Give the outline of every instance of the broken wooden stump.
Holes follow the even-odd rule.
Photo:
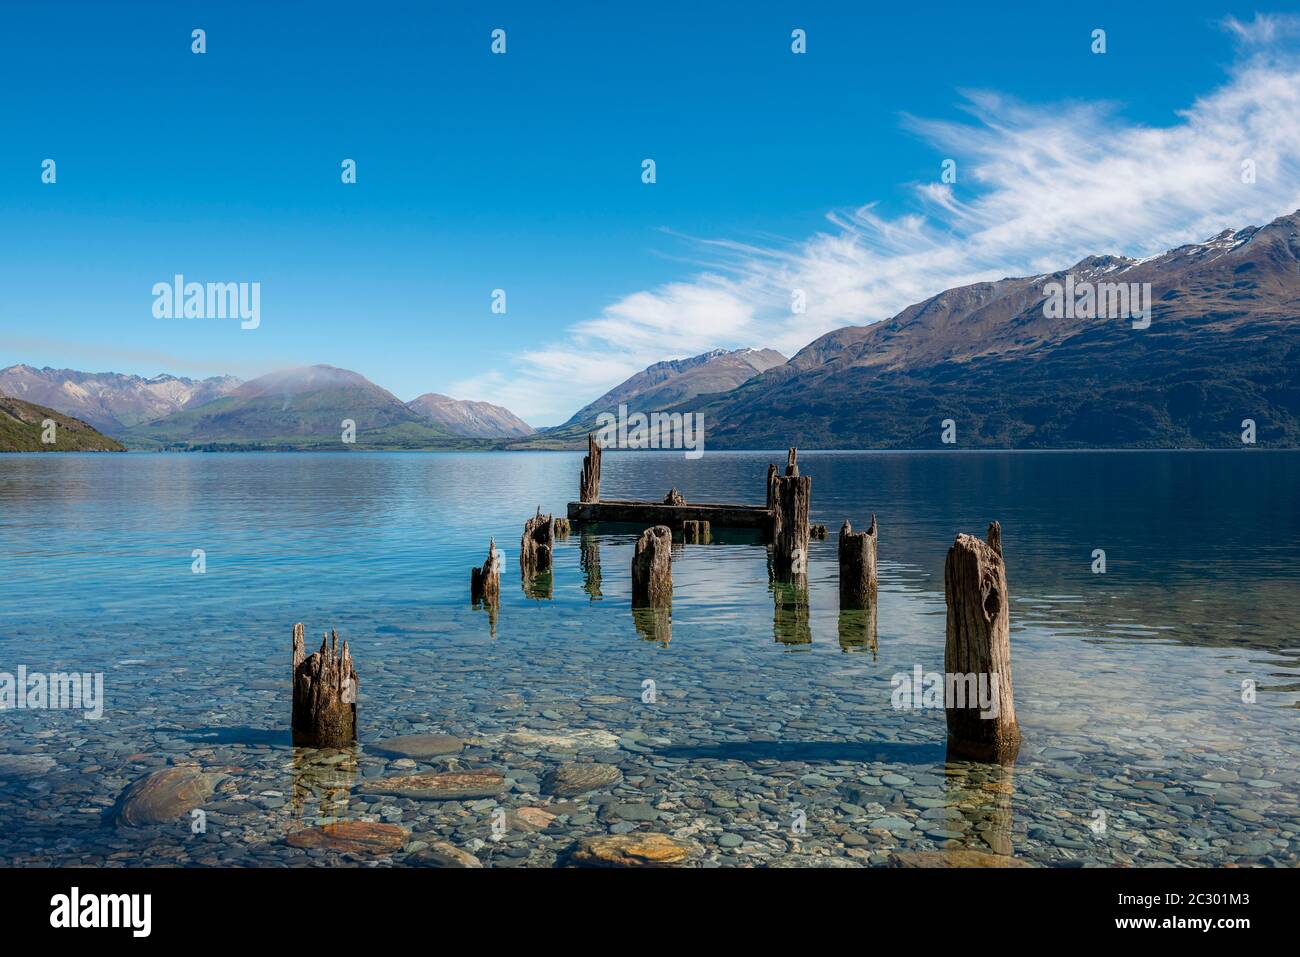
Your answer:
[[[774,564],[777,574],[783,577],[806,575],[810,530],[808,519],[811,491],[811,476],[799,476],[796,459],[797,449],[790,448],[786,476],[773,476],[771,490],[773,517]]]
[[[672,594],[671,551],[671,532],[668,527],[660,525],[645,530],[636,544],[632,564],[632,607],[670,607]]]
[[[826,525],[822,524],[815,524],[810,525],[809,534],[812,539],[824,540],[827,538],[828,530]]]
[[[555,519],[555,526],[554,530],[556,538],[567,538],[571,532],[571,524],[569,519],[560,517]]]
[[[777,467],[773,464],[769,464],[766,483],[766,508],[770,509],[774,507],[775,485],[775,480],[777,477]]]
[[[877,574],[876,565],[878,529],[874,513],[869,529],[864,532],[854,532],[850,523],[845,521],[840,531],[838,545],[840,609],[863,609],[875,604],[877,589]]]
[[[664,499],[663,504],[673,506],[686,506],[686,501],[683,495],[673,486]]]
[[[950,754],[975,760],[1007,763],[1014,761],[1021,739],[1014,708],[1009,637],[1009,600],[999,523],[990,524],[987,543],[967,534],[958,534],[945,562],[945,593],[947,609],[945,656],[945,700]]]
[[[490,539],[488,556],[483,566],[471,568],[471,601],[474,608],[483,607],[488,611],[491,636],[495,637],[500,595],[500,574],[503,562],[501,552],[496,549],[494,539]]]
[[[695,544],[707,543],[711,541],[711,529],[710,522],[706,520],[687,520],[682,523],[682,537],[684,542]]]
[[[523,576],[528,578],[551,569],[555,534],[555,525],[553,516],[549,514],[543,516],[539,506],[535,517],[528,520],[525,524],[520,547],[520,565]]]
[[[495,539],[490,539],[487,559],[482,567],[471,568],[471,599],[472,603],[485,602],[494,602],[499,598],[500,586],[501,557],[495,546]]]
[[[345,639],[340,650],[335,631],[325,637],[319,651],[307,656],[305,650],[305,635],[303,623],[296,623],[293,629],[292,712],[291,726],[294,745],[321,748],[343,748],[356,743],[358,677]]]
[[[599,492],[601,472],[601,458],[602,450],[593,433],[588,433],[588,454],[584,456],[580,482],[580,502],[595,502],[599,500]]]
[[[785,476],[796,476],[800,475],[797,463],[797,448],[791,447],[788,451],[788,455]]]

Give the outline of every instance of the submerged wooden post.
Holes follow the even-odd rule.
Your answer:
[[[660,525],[645,530],[636,544],[632,564],[632,607],[667,607],[671,605],[672,589],[671,556],[671,532],[668,527]]]
[[[356,733],[358,677],[351,658],[346,640],[339,649],[336,631],[325,637],[319,651],[308,657],[305,652],[305,635],[303,623],[296,623],[293,629],[292,733],[294,745],[322,748],[344,748],[356,742]]]
[[[959,534],[948,552],[945,567],[945,592],[947,607],[945,658],[946,713],[950,754],[975,760],[1007,763],[1014,761],[1021,739],[1014,708],[1009,637],[1009,600],[999,523],[990,524],[987,543],[971,535]]]
[[[844,522],[839,534],[838,547],[840,609],[864,609],[875,602],[877,587],[876,557],[877,553],[877,529],[876,517],[873,513],[870,527],[867,531],[854,533],[849,521]]]
[[[588,433],[588,454],[584,456],[580,484],[580,502],[594,502],[599,501],[599,492],[601,472],[601,458],[602,450],[593,433]]]
[[[766,507],[770,509],[774,507],[775,484],[775,480],[777,476],[777,467],[773,464],[769,464],[766,485]]]
[[[555,534],[554,517],[550,514],[543,516],[539,506],[535,517],[528,520],[525,525],[520,547],[520,563],[522,575],[527,578],[551,569]]]
[[[474,567],[471,571],[471,601],[476,603],[482,601],[491,603],[499,599],[501,562],[500,555],[495,548],[495,541],[492,537],[489,546],[489,550],[487,559],[482,567]]]
[[[797,449],[790,448],[786,475],[772,477],[774,564],[777,574],[783,576],[806,574],[810,532],[808,519],[811,491],[811,476],[799,476],[796,459]]]

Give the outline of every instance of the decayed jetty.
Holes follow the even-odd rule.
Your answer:
[[[765,504],[690,503],[673,487],[662,502],[600,499],[602,449],[590,433],[580,479],[580,501],[568,503],[568,522],[538,512],[525,523],[519,560],[527,594],[534,577],[545,583],[539,597],[550,598],[550,573],[556,537],[567,538],[569,522],[582,526],[602,523],[640,525],[644,530],[636,544],[631,566],[633,620],[641,636],[667,644],[671,639],[674,532],[687,544],[707,544],[713,527],[759,530],[770,546],[769,573],[774,602],[774,632],[779,642],[801,646],[812,643],[808,596],[809,539],[826,539],[826,527],[809,525],[812,477],[800,474],[796,449],[790,447],[784,475],[772,464],[767,471]],[[947,623],[944,657],[948,694],[945,700],[949,752],[955,756],[1002,764],[1013,764],[1021,742],[1012,695],[1009,609],[1000,525],[995,520],[989,527],[986,542],[960,533],[948,553],[945,571]],[[876,649],[878,588],[877,559],[879,528],[874,513],[867,531],[858,532],[845,520],[838,536],[840,644],[843,649]],[[491,541],[486,565],[471,569],[471,600],[489,607],[494,632],[500,561]],[[583,531],[584,590],[594,599],[601,596],[599,551],[593,534]],[[303,660],[299,625],[295,633],[295,670]],[[968,693],[982,682],[991,688],[992,696]],[[295,731],[300,707],[295,691]],[[960,681],[965,693],[954,694]]]
[[[706,524],[711,528],[738,528],[759,530],[770,540],[774,533],[775,510],[770,501],[763,505],[685,502],[673,489],[664,502],[600,499],[601,449],[593,434],[588,434],[588,453],[584,457],[580,483],[580,499],[567,505],[568,520],[576,524],[615,523],[636,524],[649,527],[662,525],[679,532],[692,522]]]

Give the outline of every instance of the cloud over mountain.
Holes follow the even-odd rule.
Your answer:
[[[457,384],[458,395],[490,391],[494,400],[537,416],[557,417],[593,393],[603,391],[654,362],[720,348],[767,346],[790,354],[831,329],[878,321],[943,290],[1011,275],[1033,275],[1102,251],[1140,258],[1212,235],[1233,224],[1268,221],[1300,206],[1300,62],[1293,44],[1300,18],[1259,15],[1249,22],[1228,18],[1220,26],[1237,41],[1238,57],[1219,87],[1191,101],[1162,127],[1128,121],[1120,104],[1099,102],[1027,103],[990,91],[963,92],[964,122],[904,117],[902,122],[935,148],[935,181],[913,184],[913,209],[893,216],[869,200],[857,208],[827,213],[827,228],[799,242],[777,245],[732,238],[687,238],[698,273],[690,279],[628,294],[606,307],[599,316],[573,324],[566,339],[515,355],[511,369]],[[941,158],[957,160],[957,183],[938,182]],[[806,294],[806,311],[791,311],[794,290]]]

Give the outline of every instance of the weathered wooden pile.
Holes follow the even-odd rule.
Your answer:
[[[356,741],[358,677],[351,658],[346,640],[339,649],[337,634],[333,632],[324,638],[320,650],[307,657],[305,650],[305,635],[303,623],[298,623],[293,627],[292,670],[293,703],[291,725],[294,745],[322,748],[341,748]]]

